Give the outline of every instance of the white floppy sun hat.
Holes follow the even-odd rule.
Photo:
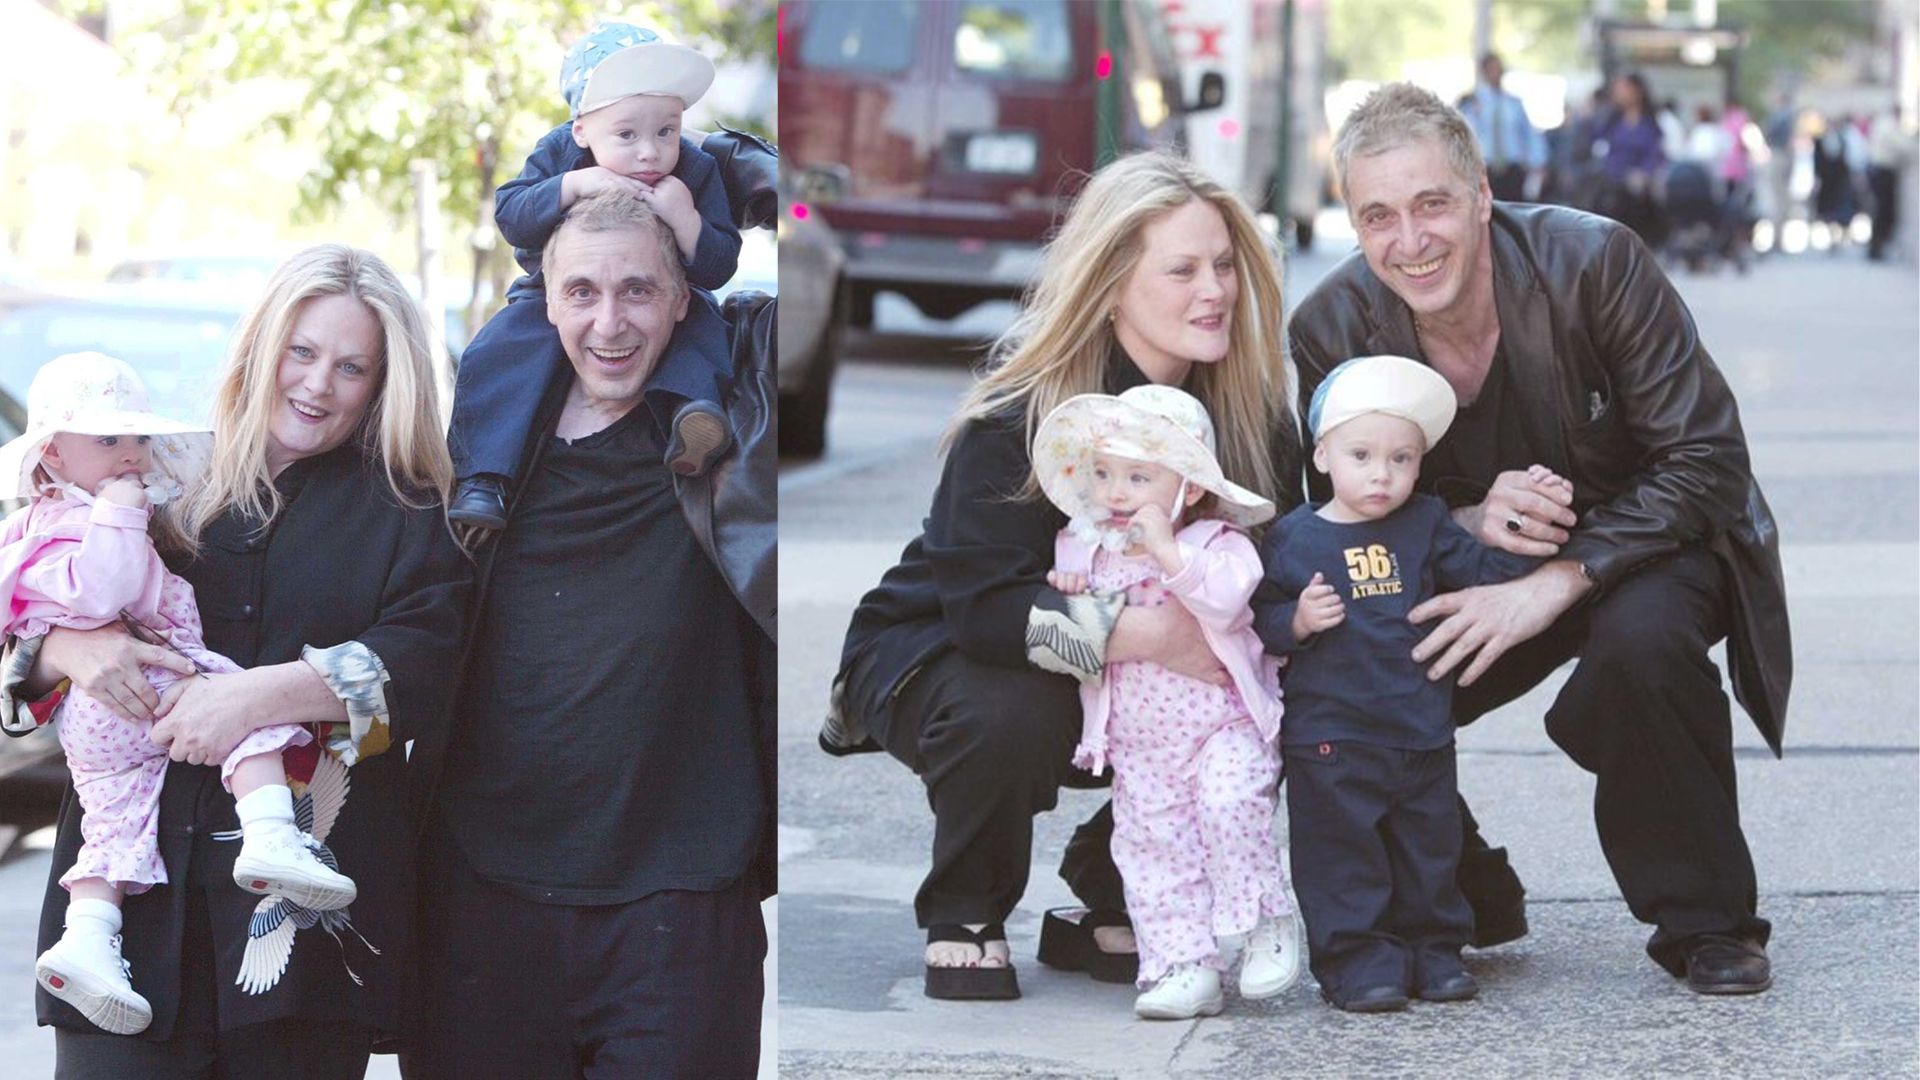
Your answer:
[[[145,387],[131,365],[99,352],[65,354],[47,362],[36,374],[27,393],[28,420],[24,433],[0,447],[0,499],[22,499],[36,495],[33,473],[50,438],[60,432],[92,436],[149,436],[154,471],[162,474],[180,490],[202,473],[211,457],[212,437],[209,428],[163,418],[151,412]]]
[[[1270,520],[1276,512],[1272,501],[1226,479],[1216,457],[1214,427],[1204,407],[1193,396],[1176,388],[1150,384],[1129,389],[1119,395],[1085,394],[1070,399],[1049,412],[1036,432],[1032,456],[1035,473],[1046,496],[1073,521],[1086,521],[1100,516],[1093,494],[1092,459],[1098,452],[1160,465],[1179,473],[1190,483],[1218,497],[1217,517],[1237,525],[1250,526]]]

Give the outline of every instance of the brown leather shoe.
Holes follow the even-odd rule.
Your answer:
[[[1760,993],[1772,986],[1770,961],[1763,946],[1753,942],[1720,935],[1700,935],[1689,942],[1684,949],[1687,987],[1697,993],[1722,995]]]

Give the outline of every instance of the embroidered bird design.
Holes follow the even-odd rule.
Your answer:
[[[364,984],[345,962],[341,931],[352,933],[375,956],[380,952],[352,927],[347,907],[329,911],[310,910],[281,895],[263,896],[249,920],[247,943],[235,983],[251,996],[261,994],[275,987],[287,968],[297,931],[320,926],[343,948],[343,965],[356,985]],[[337,871],[339,862],[325,844],[349,791],[348,768],[328,753],[317,753],[311,777],[303,784],[291,774],[289,778],[294,794],[296,826],[314,838],[316,858]],[[295,773],[294,762],[289,760],[289,773]]]

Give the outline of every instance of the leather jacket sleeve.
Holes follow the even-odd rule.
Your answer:
[[[703,139],[701,149],[714,158],[719,167],[734,221],[741,231],[775,226],[777,214],[778,152],[775,146],[751,134],[722,127]]]
[[[1689,545],[1707,543],[1742,517],[1751,483],[1750,461],[1733,394],[1700,340],[1693,319],[1647,249],[1627,229],[1611,229],[1595,266],[1583,283],[1583,301],[1598,371],[1591,372],[1568,439],[1576,484],[1600,471],[1621,477],[1624,482],[1586,510],[1561,556],[1582,562],[1604,587],[1636,566]]]

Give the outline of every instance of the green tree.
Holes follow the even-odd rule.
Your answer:
[[[622,10],[589,0],[417,0],[407,4],[354,0],[186,0],[147,40],[165,43],[145,59],[145,68],[185,111],[215,92],[252,80],[291,81],[303,88],[296,103],[273,111],[267,124],[285,137],[316,140],[321,163],[300,182],[301,206],[315,215],[353,199],[372,198],[402,221],[412,215],[410,164],[421,158],[437,163],[443,209],[453,220],[470,221],[473,295],[467,325],[478,327],[486,282],[498,303],[510,266],[492,221],[494,192],[544,132],[567,117],[556,83],[564,46],[604,17],[660,27],[716,59],[770,61],[774,42],[773,0],[664,0]]]

